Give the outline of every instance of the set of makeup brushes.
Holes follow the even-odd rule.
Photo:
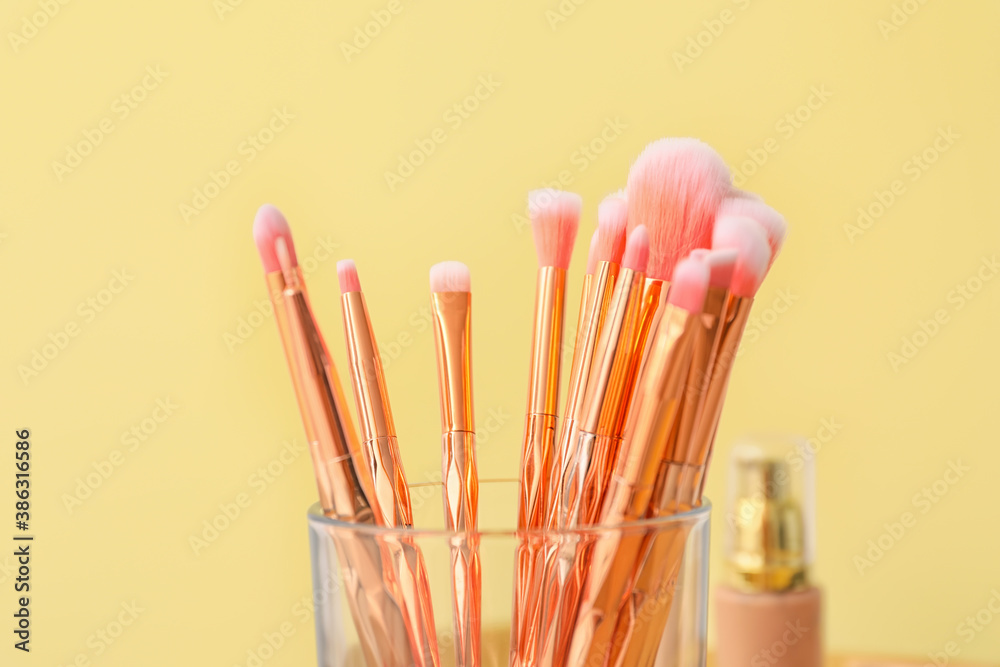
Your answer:
[[[625,190],[608,196],[599,206],[583,286],[565,404],[559,413],[560,368],[567,273],[583,207],[579,195],[544,189],[528,195],[538,262],[527,408],[521,455],[510,654],[510,665],[652,665],[670,609],[672,578],[676,575],[686,537],[682,530],[657,530],[655,519],[698,507],[732,364],[753,298],[785,239],[784,219],[755,195],[734,189],[726,164],[710,147],[695,139],[663,139],[650,144],[632,165]],[[390,528],[412,527],[412,511],[379,354],[356,267],[350,260],[337,263],[351,380],[361,432],[355,431],[337,373],[310,308],[287,222],[276,208],[264,205],[256,215],[254,233],[309,443],[324,513],[339,520]],[[477,527],[478,498],[471,369],[471,285],[469,268],[458,262],[443,262],[430,269],[431,296],[441,404],[443,489],[447,528],[462,537],[451,541],[452,599],[456,665],[481,665],[481,579]],[[333,532],[349,605],[367,665],[436,665],[440,662],[427,573],[419,547],[402,530],[377,541],[348,539]]]

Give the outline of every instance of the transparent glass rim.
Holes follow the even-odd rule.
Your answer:
[[[616,524],[584,526],[570,529],[496,529],[480,530],[474,533],[478,538],[528,538],[551,539],[558,536],[593,536],[616,532],[620,533],[657,531],[679,526],[690,526],[705,522],[709,517],[712,505],[706,496],[700,506],[681,513],[641,519],[636,521]],[[398,536],[413,539],[446,539],[469,536],[467,532],[442,529],[408,528],[397,528],[350,522],[326,516],[318,502],[308,508],[307,515],[308,523],[353,533],[380,536]],[[510,483],[512,480],[482,480],[483,483]],[[414,487],[427,485],[410,485]]]

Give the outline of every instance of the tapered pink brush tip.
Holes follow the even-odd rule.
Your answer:
[[[700,312],[704,304],[710,277],[710,269],[706,261],[689,257],[679,262],[674,269],[668,295],[668,302],[680,308],[690,312]]]
[[[644,226],[638,226],[629,235],[626,244],[622,261],[622,266],[638,273],[645,273],[648,265],[650,250],[650,241],[648,233]]]
[[[338,261],[337,266],[337,272],[340,289],[342,294],[350,292],[361,292],[360,281],[355,261],[348,259]]]
[[[281,211],[271,204],[264,204],[257,211],[253,225],[253,235],[264,269],[268,273],[281,270],[281,263],[275,247],[279,240],[283,240],[292,267],[298,265],[291,233],[289,226]]]
[[[430,288],[432,292],[471,292],[471,274],[467,265],[457,261],[445,261],[432,266],[430,270]]]
[[[539,266],[568,269],[578,229],[583,200],[578,194],[546,188],[529,192],[529,209]]]

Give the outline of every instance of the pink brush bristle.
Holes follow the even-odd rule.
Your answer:
[[[297,266],[297,260],[290,228],[284,216],[277,208],[270,204],[265,204],[257,210],[253,225],[253,235],[265,272],[270,273],[281,269],[281,263],[277,254],[276,245],[280,238],[283,242],[292,267]]]
[[[432,266],[430,270],[430,288],[432,292],[471,292],[471,275],[468,266],[461,262],[455,261],[445,261]]]
[[[717,216],[728,215],[748,217],[756,221],[763,229],[767,237],[771,252],[770,267],[778,256],[787,234],[787,223],[782,215],[768,205],[757,195],[743,191],[736,191],[724,200],[720,206]]]
[[[628,236],[622,260],[622,266],[638,273],[645,273],[647,269],[648,263],[650,256],[650,241],[648,233],[644,226],[638,226]]]
[[[716,211],[723,200],[732,190],[730,172],[721,157],[705,143],[691,138],[660,139],[648,145],[633,164],[628,176],[627,195],[629,229],[645,224],[650,234],[650,258],[648,274],[653,279],[668,280],[677,262],[688,255],[692,249],[709,246]]]
[[[715,288],[728,289],[731,282],[733,273],[738,256],[738,251],[731,249],[718,249],[716,250],[704,250],[701,258],[707,265],[710,271],[709,286]],[[696,256],[693,251],[691,257]]]
[[[529,192],[529,209],[539,266],[568,269],[578,228],[583,199],[578,194],[550,189],[542,189]]]
[[[677,264],[670,279],[671,283],[668,298],[669,303],[690,312],[700,312],[704,304],[710,277],[710,270],[708,264],[702,259],[688,257]]]
[[[350,292],[361,292],[360,280],[355,262],[349,259],[345,259],[337,262],[337,273],[340,289],[342,294]]]
[[[596,266],[598,261],[596,252],[599,238],[599,232],[595,230],[591,238],[588,254],[586,270],[586,274],[594,274],[596,270]]]
[[[736,250],[738,256],[733,269],[729,288],[732,294],[745,298],[754,297],[767,271],[771,255],[767,237],[761,226],[751,218],[740,216],[723,215],[717,219],[714,227],[712,243],[713,250]]]
[[[606,197],[600,204],[598,208],[598,236],[597,261],[607,261],[621,264],[626,242],[628,205],[622,193],[615,193]]]

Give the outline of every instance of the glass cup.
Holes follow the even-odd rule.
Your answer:
[[[682,514],[619,525],[548,531],[514,531],[519,484],[514,480],[481,480],[479,489],[480,523],[478,533],[466,534],[444,530],[441,484],[418,484],[410,486],[415,529],[390,529],[342,522],[324,516],[316,504],[308,512],[319,667],[398,667],[418,665],[506,667],[512,663],[512,646],[518,653],[518,665],[603,665],[609,654],[620,664],[656,667],[704,667],[706,652],[707,577],[710,506],[707,501],[700,507]]]

